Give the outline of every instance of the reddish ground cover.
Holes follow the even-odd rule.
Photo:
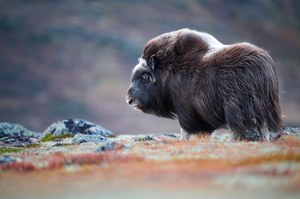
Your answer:
[[[90,198],[97,198],[101,195],[114,198],[138,196],[145,198],[163,198],[167,196],[178,198],[189,196],[193,197],[230,198],[298,198],[300,194],[300,141],[297,137],[286,136],[276,141],[268,143],[254,142],[219,142],[213,141],[208,137],[196,137],[187,142],[167,137],[157,137],[153,140],[144,141],[137,139],[133,136],[120,136],[114,139],[118,144],[114,151],[100,152],[94,152],[98,145],[91,143],[86,143],[78,145],[63,144],[55,147],[51,142],[43,143],[39,146],[25,149],[21,152],[3,154],[17,158],[14,162],[1,164],[0,187],[1,198],[37,198],[79,198],[83,196]],[[69,137],[62,141],[69,144]]]

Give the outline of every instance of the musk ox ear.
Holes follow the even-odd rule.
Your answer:
[[[156,55],[152,55],[150,58],[150,65],[149,67],[151,76],[150,77],[151,82],[154,83],[156,82],[154,71],[156,66],[157,61],[156,59]]]

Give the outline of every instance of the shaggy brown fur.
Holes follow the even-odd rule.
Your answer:
[[[210,35],[186,29],[176,31],[164,34],[150,40],[145,47],[140,62],[135,68],[132,75],[132,82],[127,94],[127,101],[136,108],[148,113],[171,118],[177,117],[181,126],[187,133],[191,134],[207,132],[211,134],[216,128],[226,127],[231,129],[236,135],[241,136],[247,131],[259,130],[277,132],[281,131],[282,126],[278,90],[278,79],[273,61],[269,54],[264,50],[248,43],[241,43],[230,45],[223,45]]]

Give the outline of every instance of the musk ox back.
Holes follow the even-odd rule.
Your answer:
[[[186,29],[182,29],[177,31],[163,34],[148,41],[141,57],[132,72],[132,80],[127,95],[127,101],[131,106],[144,112],[167,118],[178,118],[181,127],[186,138],[191,134],[204,133],[210,133],[219,128],[227,128],[232,131],[236,140],[248,131],[259,131],[262,139],[267,132],[280,132],[282,127],[278,90],[278,80],[273,61],[269,54],[264,50],[248,43],[239,43],[226,46],[209,34]]]

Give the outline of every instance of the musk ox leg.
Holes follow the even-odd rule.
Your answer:
[[[188,141],[190,137],[190,134],[186,132],[182,127],[180,130],[181,135],[180,140],[183,141]]]
[[[271,133],[267,130],[265,133],[265,141],[270,142],[270,135]]]
[[[258,129],[260,137],[260,141],[263,142],[264,141],[264,137],[263,133],[259,127]]]
[[[270,132],[266,126],[261,129],[259,127],[258,130],[260,135],[260,139],[263,143],[263,141],[270,142],[270,139],[272,132]]]
[[[233,136],[232,137],[232,141],[235,142],[241,141],[242,137],[241,139],[241,133],[236,131],[232,131]]]
[[[231,131],[231,140],[229,141],[236,142],[237,142],[241,140],[241,133],[239,131],[235,130],[232,130],[227,124],[227,128],[230,133]]]

